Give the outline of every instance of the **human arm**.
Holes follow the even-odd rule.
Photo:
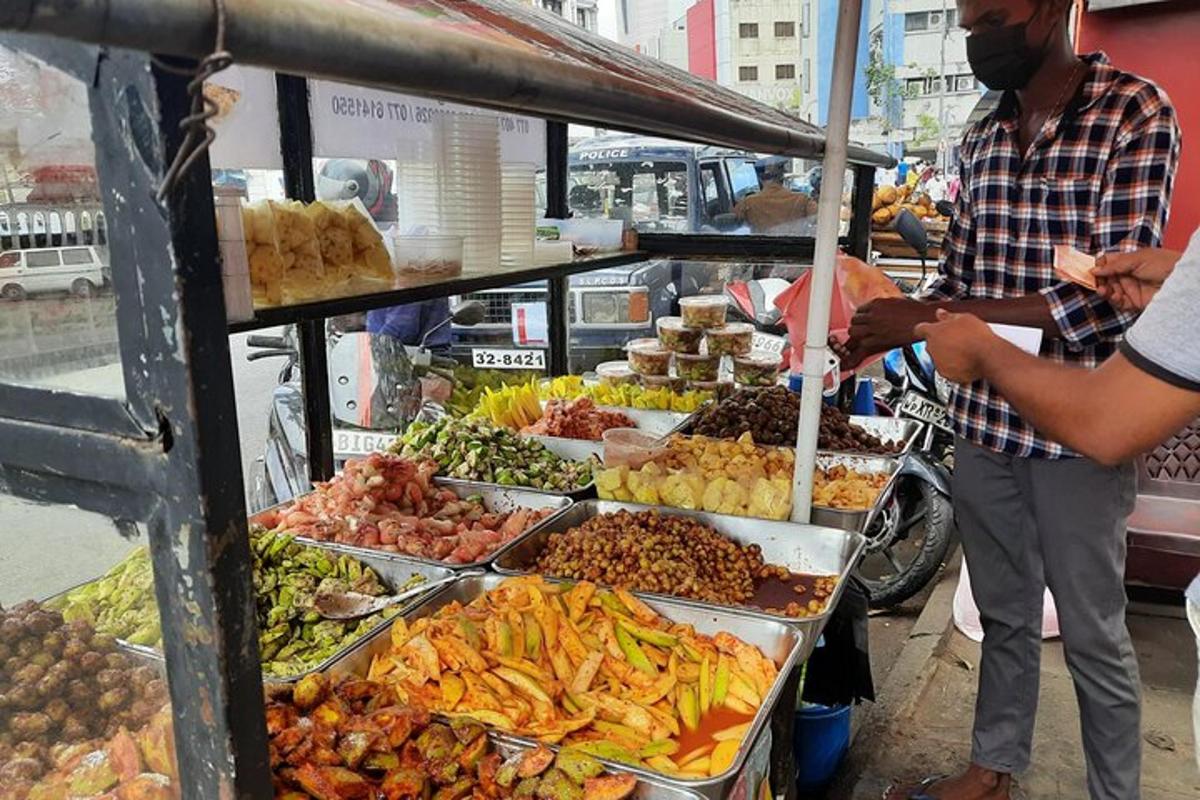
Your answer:
[[[986,380],[1044,435],[1103,464],[1118,465],[1158,445],[1200,415],[1200,391],[1173,383],[1136,365],[1123,354],[1117,354],[1093,371],[1036,358],[997,336],[976,316],[940,313],[938,322],[920,325],[917,334],[924,338],[940,374],[958,384]]]

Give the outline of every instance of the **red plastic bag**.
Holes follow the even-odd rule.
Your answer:
[[[836,278],[832,292],[829,329],[830,335],[843,342],[848,336],[848,329],[856,309],[872,300],[889,297],[900,297],[904,294],[886,274],[856,258],[839,253],[836,264]],[[780,309],[787,328],[791,347],[791,373],[802,374],[804,347],[807,340],[807,319],[810,300],[812,274],[811,269],[775,298],[775,306]],[[860,364],[859,369],[876,360],[878,356]]]

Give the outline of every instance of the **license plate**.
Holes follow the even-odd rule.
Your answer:
[[[473,348],[471,352],[472,358],[472,366],[476,368],[507,369],[521,370],[530,369],[545,369],[546,363],[545,350],[539,349]]]
[[[898,415],[911,417],[925,422],[947,431],[953,431],[944,407],[919,394],[912,392],[906,392],[898,408]]]
[[[376,452],[385,450],[398,438],[395,434],[335,429],[334,434],[334,452],[338,459],[348,456],[361,456]]]
[[[752,337],[752,350],[758,352],[768,355],[778,355],[782,354],[788,341],[783,337],[759,332],[755,332]]]

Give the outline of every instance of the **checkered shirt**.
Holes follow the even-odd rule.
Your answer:
[[[1024,160],[1019,149],[1016,96],[1007,92],[996,110],[966,131],[960,153],[962,186],[953,219],[944,240],[940,274],[925,299],[946,300],[1015,298],[1037,292],[1045,297],[1062,336],[1045,340],[1041,356],[1064,363],[1094,368],[1112,354],[1136,316],[1119,311],[1088,289],[1059,280],[1053,270],[1053,245],[1066,244],[1090,254],[1160,246],[1182,142],[1174,110],[1164,92],[1152,83],[1114,68],[1102,53],[1088,55],[1089,74],[1061,114],[1047,121]],[[957,433],[972,442],[995,451],[1022,457],[1058,458],[1075,454],[1040,435],[985,381],[953,389],[949,411]]]

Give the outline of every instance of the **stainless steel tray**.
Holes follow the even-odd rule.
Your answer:
[[[597,406],[601,409],[624,414],[634,422],[637,429],[653,436],[663,437],[675,432],[689,423],[693,415],[688,413],[653,410],[614,406]],[[577,461],[593,457],[603,460],[604,447],[602,442],[553,436],[530,434],[521,434],[537,440],[557,455]]]
[[[652,609],[673,622],[691,624],[697,632],[710,635],[723,631],[734,633],[738,638],[757,647],[778,666],[778,675],[758,711],[731,767],[722,775],[701,780],[676,779],[643,769],[601,760],[614,768],[623,769],[645,779],[685,788],[710,800],[725,800],[734,784],[742,778],[740,774],[752,754],[757,755],[764,742],[769,749],[769,723],[773,711],[779,702],[794,703],[795,698],[781,698],[784,683],[791,670],[798,667],[805,637],[798,628],[776,620],[748,616],[741,610],[737,611],[645,595],[645,601]],[[444,606],[456,601],[465,605],[501,584],[508,576],[489,574],[464,578],[427,597],[420,605],[400,614],[409,622],[431,615]],[[392,642],[386,626],[362,640],[328,670],[333,675],[366,676],[372,657],[388,650]],[[505,738],[524,744],[535,744],[533,739],[506,734]]]
[[[422,561],[399,557],[383,558],[373,551],[334,547],[318,542],[296,538],[297,542],[309,547],[353,556],[376,572],[389,588],[405,584],[414,573],[421,575],[429,582],[454,575],[455,570]],[[329,657],[301,673],[284,676],[264,676],[264,682],[287,683],[297,680],[307,674],[326,670],[359,645],[390,625],[389,619],[381,622],[362,636],[346,645]],[[117,639],[120,648],[145,660],[161,663],[166,659],[161,651],[153,647],[135,644]],[[414,597],[400,606],[402,612],[416,607],[428,598],[429,594],[422,594]],[[90,580],[47,598],[46,602],[61,599]]]
[[[526,536],[532,533],[567,509],[573,503],[569,496],[527,489],[441,478],[434,478],[434,484],[448,488],[461,498],[478,495],[487,510],[508,511],[518,507],[538,509],[554,508],[550,515],[536,523],[511,541],[479,560],[462,564],[453,564],[435,559],[385,551],[335,542],[329,542],[297,536],[296,541],[346,553],[362,558],[368,556],[373,558],[396,559],[407,562],[421,562],[452,570],[460,570],[474,568],[486,568],[499,555]],[[275,510],[277,506],[254,515],[251,519]]]
[[[849,420],[851,424],[864,429],[886,442],[899,442],[903,444],[900,454],[906,454],[911,451],[923,428],[923,423],[917,420],[904,418],[858,415],[850,415]],[[856,456],[862,454],[849,453]]]
[[[657,509],[663,513],[697,519],[741,545],[758,545],[766,562],[786,567],[793,572],[837,576],[838,582],[822,613],[803,618],[794,618],[740,605],[730,606],[648,592],[634,592],[642,598],[662,598],[685,604],[728,609],[744,616],[778,622],[799,627],[805,633],[800,662],[806,661],[840,597],[849,574],[857,563],[865,546],[865,538],[859,533],[841,529],[712,513],[700,511],[613,501],[587,500],[576,504],[548,524],[512,547],[493,563],[493,569],[502,574],[536,574],[533,565],[552,534],[566,531],[593,517],[622,510],[637,512]]]
[[[597,459],[597,465],[602,460],[603,448],[601,443],[582,440],[537,436],[532,438],[538,439],[551,453],[563,459],[573,461],[585,461],[593,457]],[[530,487],[507,487],[499,484],[451,478],[438,478],[438,482],[451,487],[460,486],[477,490],[483,487],[495,487],[505,489],[516,489],[553,496],[565,497],[578,500],[594,496],[595,492],[594,481],[590,481],[577,489],[560,492],[534,489]]]
[[[893,457],[873,456],[819,452],[816,458],[816,466],[823,469],[838,465],[843,465],[862,473],[886,473],[889,477],[872,507],[868,509],[841,509],[824,506],[813,505],[810,519],[813,524],[850,531],[865,532],[881,508],[890,500],[900,466],[899,460]]]

